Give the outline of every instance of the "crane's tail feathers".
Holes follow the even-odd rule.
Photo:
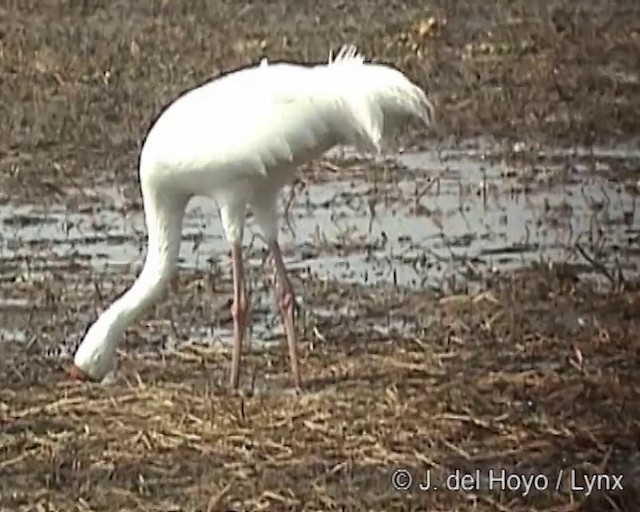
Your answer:
[[[346,140],[366,150],[380,151],[383,139],[387,138],[409,118],[414,117],[420,119],[428,128],[435,124],[434,108],[425,91],[413,83],[401,72],[389,66],[378,64],[365,63],[365,59],[353,45],[344,45],[335,57],[330,55],[329,64],[323,67],[327,81],[323,81],[325,88],[333,91],[334,98],[338,101],[338,110],[343,113],[341,130]]]

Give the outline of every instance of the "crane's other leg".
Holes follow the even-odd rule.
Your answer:
[[[276,293],[279,307],[285,329],[294,384],[297,390],[301,390],[301,379],[297,348],[297,338],[294,321],[295,295],[286,268],[277,238],[278,227],[277,222],[277,190],[261,190],[260,193],[255,194],[251,201],[256,219],[265,237],[269,250],[273,256],[276,280]]]
[[[297,347],[297,335],[295,330],[294,319],[295,296],[293,288],[287,272],[280,247],[278,242],[275,240],[270,243],[270,250],[273,256],[276,273],[276,291],[278,295],[278,303],[283,320],[286,334],[289,351],[292,375],[294,380],[294,384],[297,390],[301,390],[301,377],[298,358]]]
[[[234,335],[230,384],[233,389],[238,389],[239,384],[240,366],[240,360],[242,351],[242,347],[246,331],[247,309],[248,309],[247,302],[243,261],[242,256],[242,247],[240,243],[233,243],[231,248],[233,281],[234,294],[231,309],[233,320]]]
[[[233,390],[237,390],[239,386],[240,368],[240,362],[246,329],[248,305],[246,292],[242,248],[242,243],[246,202],[239,199],[220,206],[222,224],[227,238],[231,245],[231,252],[233,283],[233,302],[231,308],[233,320],[233,347],[230,378],[230,385]]]

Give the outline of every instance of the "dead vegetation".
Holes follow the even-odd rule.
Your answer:
[[[223,72],[262,58],[320,61],[345,41],[357,43],[366,54],[401,67],[416,81],[428,88],[438,107],[439,135],[448,139],[482,136],[579,144],[625,140],[638,133],[638,96],[632,93],[640,81],[635,57],[640,46],[639,5],[632,0],[602,0],[583,5],[563,1],[433,2],[410,1],[252,2],[172,2],[153,0],[131,4],[123,2],[48,0],[44,2],[7,2],[0,12],[4,19],[0,42],[0,81],[3,97],[12,99],[0,105],[0,115],[9,121],[0,126],[0,188],[4,197],[64,201],[65,187],[105,180],[123,183],[133,180],[138,148],[146,129],[164,105],[186,89]],[[422,144],[426,141],[414,137],[411,142]]]
[[[297,399],[278,383],[287,373],[284,347],[250,355],[249,369],[277,378],[262,386],[245,385],[245,396],[228,396],[215,371],[228,366],[228,353],[188,344],[166,355],[122,352],[119,379],[112,387],[62,385],[49,359],[5,348],[0,405],[2,459],[0,463],[0,506],[8,510],[589,510],[636,510],[638,501],[621,508],[593,506],[598,499],[611,504],[632,498],[638,484],[639,387],[638,293],[600,294],[567,277],[538,271],[517,274],[479,295],[430,299],[417,293],[391,299],[404,307],[393,315],[413,313],[422,326],[415,336],[360,334],[344,323],[318,323],[301,350],[309,391]],[[586,501],[567,476],[558,490],[498,492],[484,488],[474,491],[398,492],[391,485],[391,472],[405,467],[420,479],[431,469],[433,480],[455,472],[501,470],[524,475],[544,474],[554,487],[559,471],[579,475],[624,474],[624,493],[594,493]],[[390,298],[385,294],[362,291],[371,305]]]

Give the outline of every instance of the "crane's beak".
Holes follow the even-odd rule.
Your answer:
[[[67,369],[67,374],[65,380],[69,382],[87,382],[91,381],[90,377],[76,366],[73,365]]]

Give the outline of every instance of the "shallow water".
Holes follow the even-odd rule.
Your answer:
[[[405,153],[397,159],[408,171],[394,170],[392,182],[376,182],[374,177],[310,184],[298,190],[288,215],[294,232],[282,222],[281,241],[291,268],[321,277],[365,284],[393,283],[400,286],[444,288],[479,279],[488,272],[511,269],[532,261],[555,262],[585,261],[574,249],[578,240],[591,252],[597,244],[602,246],[600,258],[608,261],[617,256],[623,269],[629,272],[636,270],[628,249],[637,248],[640,224],[635,210],[636,192],[603,177],[601,172],[632,159],[640,158],[640,154],[607,149],[600,152],[590,149],[588,162],[574,152],[558,150],[546,153],[574,159],[571,164],[536,164],[535,169],[521,170],[483,161],[480,154],[471,150],[440,153]],[[44,210],[36,205],[0,207],[1,236],[0,257],[5,260],[39,254],[86,257],[96,269],[141,263],[146,239],[142,211],[132,210],[122,215],[122,199],[115,189],[102,189],[94,201],[95,210],[82,213],[70,212],[62,208]],[[208,268],[211,258],[226,264],[228,249],[213,201],[197,197],[190,203],[186,217],[180,261],[183,267]],[[256,231],[249,219],[245,242],[249,243]],[[263,258],[254,251],[250,264],[259,265]],[[253,247],[259,248],[262,242],[254,239]],[[101,209],[101,202],[111,204]]]
[[[482,287],[484,280],[493,273],[517,268],[532,262],[582,264],[581,270],[606,283],[593,261],[625,276],[635,275],[640,251],[640,221],[636,212],[637,176],[628,170],[640,160],[640,152],[607,149],[583,151],[553,150],[528,157],[537,163],[513,167],[502,162],[494,163],[481,152],[473,149],[459,151],[404,153],[396,161],[404,168],[351,174],[338,179],[320,180],[296,187],[287,222],[281,222],[281,242],[290,268],[300,274],[361,284],[386,284],[456,293]],[[30,279],[37,279],[38,267],[61,265],[50,258],[84,259],[97,271],[139,271],[146,242],[142,210],[128,205],[116,188],[95,189],[89,205],[72,212],[62,206],[47,209],[36,205],[0,206],[0,274],[11,276],[15,269],[29,267]],[[198,197],[191,202],[186,215],[179,266],[207,270],[214,261],[228,268],[228,246],[224,238],[214,202]],[[265,343],[283,334],[270,295],[262,292],[254,300],[251,337]],[[249,218],[246,237],[248,264],[255,269],[264,261],[263,247]],[[230,341],[231,332],[216,325],[208,328],[194,327],[188,338],[201,342]],[[13,327],[0,328],[0,340],[26,342],[26,333]],[[337,310],[313,311],[314,317],[335,317]],[[0,298],[0,310],[21,307]],[[403,329],[399,326],[380,322],[380,330]],[[575,247],[580,244],[591,263]]]

